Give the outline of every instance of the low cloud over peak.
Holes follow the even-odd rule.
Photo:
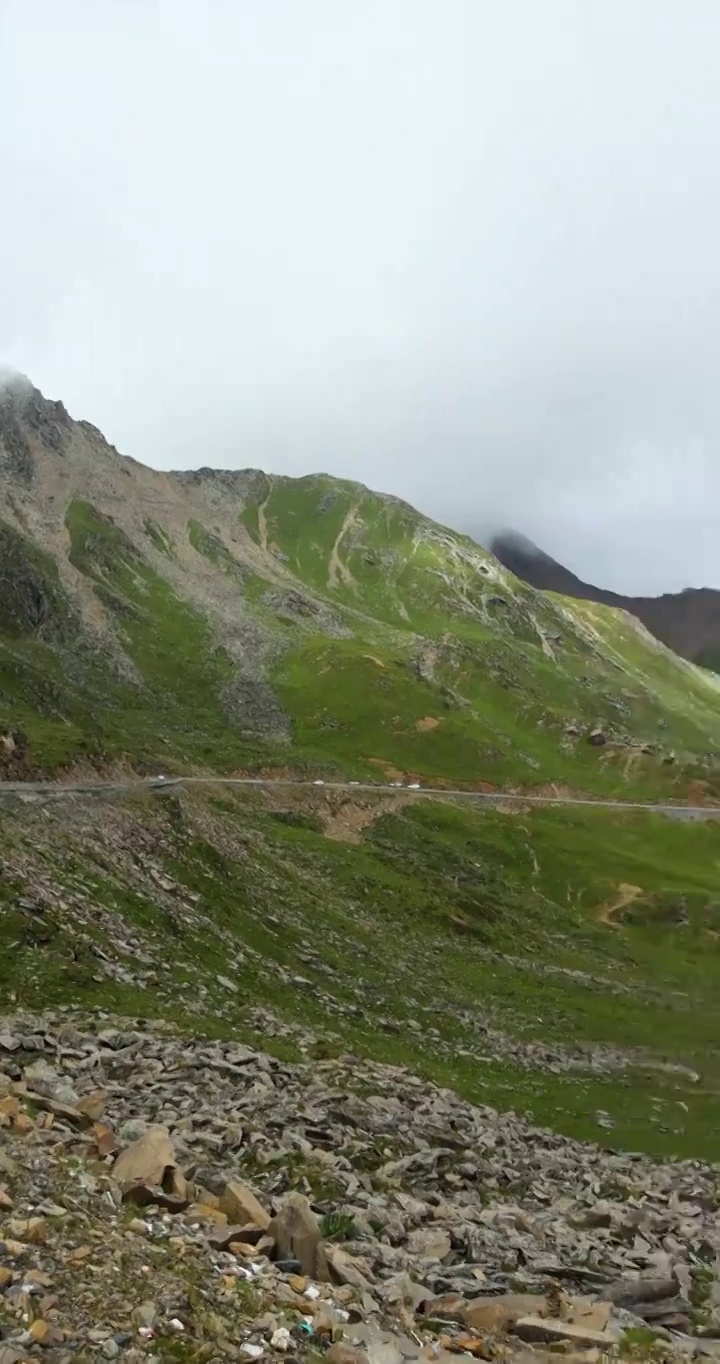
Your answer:
[[[674,0],[607,0],[603,6],[464,0],[445,8],[430,0],[369,1],[352,12],[330,0],[269,0],[88,9],[77,0],[7,0],[0,18],[0,120],[7,212],[0,225],[4,277],[0,358],[98,426],[127,453],[160,467],[259,466],[295,475],[322,467],[404,497],[431,514],[472,532],[509,523],[587,580],[634,594],[720,582],[716,508],[720,499],[720,392],[716,380],[720,298],[720,198],[714,166],[720,130],[720,10],[713,0],[699,0],[685,13]]]

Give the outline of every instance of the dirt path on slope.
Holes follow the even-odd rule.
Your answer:
[[[626,883],[621,883],[618,887],[618,894],[616,898],[605,903],[597,908],[596,913],[597,921],[616,927],[614,916],[644,893],[643,888]]]
[[[359,509],[359,504],[357,500],[350,508],[347,513],[330,552],[328,571],[328,588],[336,588],[342,585],[351,587],[356,586],[353,576],[347,566],[339,557],[339,547],[344,537],[356,521]]]
[[[265,512],[268,503],[273,490],[272,480],[270,478],[269,483],[269,489],[266,497],[262,502],[258,504],[257,512],[258,520],[258,531],[260,542],[260,547],[264,552],[268,553],[268,537],[267,522]]]

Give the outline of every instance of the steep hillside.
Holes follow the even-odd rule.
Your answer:
[[[643,622],[653,635],[681,656],[700,665],[720,672],[720,591],[708,588],[687,589],[679,593],[669,593],[656,597],[634,597],[617,594],[584,582],[524,537],[513,532],[504,532],[492,539],[491,547],[494,554],[515,575],[535,588],[552,591],[570,598],[593,601],[629,612]]]
[[[296,720],[296,733],[309,748],[333,752],[346,762],[362,748],[407,771],[460,781],[583,782],[598,790],[673,784],[674,778],[662,770],[675,748],[714,759],[717,750],[719,689],[715,681],[671,654],[626,613],[586,604],[554,601],[520,583],[493,555],[467,538],[425,519],[405,503],[322,475],[302,479],[264,478],[245,490],[242,520],[257,544],[293,571],[309,590],[333,599],[353,633],[346,641],[301,640],[275,671],[280,695]]]
[[[28,774],[80,763],[129,763],[136,768],[227,772],[261,764],[333,770],[383,779],[403,774],[434,782],[534,786],[560,782],[590,791],[687,795],[690,780],[713,784],[720,743],[720,693],[713,678],[672,655],[623,612],[553,600],[521,583],[488,551],[393,499],[332,478],[272,479],[256,471],[166,474],[122,458],[89,424],[72,421],[61,404],[48,402],[27,383],[15,383],[0,401],[0,722],[4,774]]]
[[[480,810],[403,794],[314,791],[191,788],[187,793],[169,788],[127,797],[0,799],[0,999],[31,1009],[69,1005],[150,1016],[291,1054],[310,1030],[312,1055],[345,1053],[408,1065],[475,1100],[524,1111],[559,1130],[627,1148],[715,1157],[720,1108],[719,822],[686,823],[659,816],[586,809]]]

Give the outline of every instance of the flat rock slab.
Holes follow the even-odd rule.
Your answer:
[[[568,1320],[574,1325],[598,1331],[605,1331],[608,1325],[613,1305],[609,1302],[594,1302],[589,1299],[575,1299],[570,1301],[568,1308]]]
[[[514,1331],[519,1338],[530,1343],[536,1342],[552,1344],[559,1342],[567,1342],[580,1348],[591,1348],[608,1349],[616,1343],[616,1336],[610,1332],[595,1330],[591,1328],[558,1319],[535,1316],[520,1317],[515,1323]]]
[[[451,1253],[451,1239],[447,1230],[441,1227],[421,1227],[412,1231],[408,1238],[408,1249],[410,1253],[420,1259],[441,1262]]]
[[[546,1307],[546,1297],[530,1294],[512,1293],[494,1297],[488,1296],[479,1297],[468,1302],[464,1311],[464,1323],[473,1331],[505,1332],[514,1325],[520,1317],[533,1318]]]
[[[674,1298],[678,1292],[679,1285],[676,1277],[663,1277],[627,1279],[620,1280],[608,1286],[604,1291],[604,1296],[617,1306],[631,1308],[638,1302],[644,1303]]]

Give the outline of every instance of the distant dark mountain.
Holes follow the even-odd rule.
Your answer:
[[[720,673],[720,591],[708,588],[688,589],[678,593],[669,593],[656,597],[638,597],[626,596],[586,583],[519,533],[512,531],[504,531],[493,538],[490,547],[497,558],[518,577],[535,588],[554,592],[571,598],[588,600],[623,609],[637,617],[654,636],[681,656]]]

